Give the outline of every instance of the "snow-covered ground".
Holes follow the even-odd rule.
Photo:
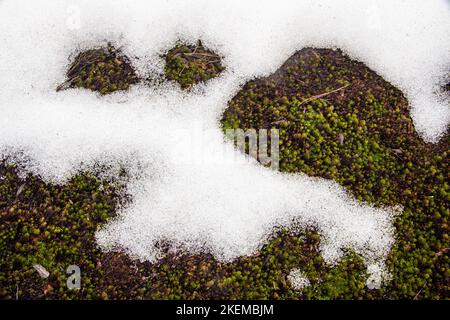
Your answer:
[[[364,63],[404,91],[412,106],[412,114],[416,128],[426,140],[437,141],[446,129],[450,118],[449,104],[435,93],[444,80],[450,61],[450,4],[443,0],[418,1],[304,0],[282,1],[183,0],[175,1],[40,1],[0,0],[0,156],[20,152],[27,157],[27,169],[49,181],[62,183],[77,171],[102,163],[115,165],[120,163],[138,172],[138,177],[128,186],[133,198],[132,206],[122,209],[120,217],[98,232],[98,243],[105,249],[120,248],[141,259],[158,259],[157,241],[168,240],[191,251],[209,250],[219,259],[227,260],[255,252],[264,242],[275,225],[289,226],[294,221],[317,227],[322,237],[322,254],[330,264],[338,261],[344,248],[351,248],[363,255],[368,266],[370,286],[379,286],[384,272],[383,263],[394,240],[391,209],[376,209],[353,200],[335,183],[299,175],[285,175],[263,168],[252,160],[229,162],[228,157],[243,159],[223,138],[218,121],[228,102],[248,79],[275,71],[291,54],[305,46],[338,47]],[[209,47],[223,54],[226,71],[218,78],[187,94],[171,84],[156,88],[136,84],[129,92],[102,97],[85,90],[70,90],[56,93],[55,88],[64,81],[69,56],[78,50],[89,48],[110,41],[128,55],[141,76],[161,71],[164,65],[160,56],[180,38],[194,42],[200,38]]]

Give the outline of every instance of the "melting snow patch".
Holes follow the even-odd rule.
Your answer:
[[[311,284],[310,283],[309,279],[305,276],[301,270],[297,269],[293,269],[288,275],[288,279],[291,285],[294,290],[301,291],[306,287],[307,287]]]
[[[450,8],[445,0],[426,1],[374,0],[213,1],[209,0],[187,1],[105,1],[2,0],[0,4],[0,150],[0,157],[20,152],[28,157],[27,169],[49,181],[63,183],[78,170],[92,167],[98,164],[115,165],[118,161],[132,170],[141,170],[140,178],[129,184],[134,202],[97,234],[99,244],[106,249],[121,249],[138,258],[154,261],[160,254],[155,244],[165,239],[177,247],[197,252],[208,251],[225,261],[256,252],[276,225],[290,227],[293,223],[316,227],[322,235],[321,251],[327,263],[335,263],[342,257],[342,249],[351,248],[363,256],[368,267],[370,287],[378,287],[381,282],[383,265],[394,239],[390,209],[377,209],[353,200],[335,183],[302,175],[287,175],[269,171],[250,159],[246,159],[225,142],[218,121],[228,102],[247,80],[273,72],[295,51],[306,46],[341,48],[352,57],[360,60],[404,91],[412,104],[412,113],[417,130],[428,140],[436,141],[445,130],[450,120],[449,108],[434,93],[445,73],[450,50]],[[226,71],[219,77],[187,94],[171,85],[156,88],[134,85],[130,91],[100,98],[92,92],[74,89],[56,93],[55,88],[64,81],[69,56],[78,50],[96,47],[109,41],[129,55],[140,76],[162,71],[163,62],[160,56],[180,39],[195,41],[201,37],[209,48],[224,54]],[[229,158],[242,161],[224,161]]]

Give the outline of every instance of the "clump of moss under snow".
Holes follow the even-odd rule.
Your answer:
[[[179,83],[182,89],[188,89],[201,82],[205,82],[218,76],[224,69],[221,63],[221,57],[212,51],[204,47],[201,41],[198,41],[196,45],[180,44],[168,51],[165,57],[166,64],[164,70],[166,78]]]
[[[436,145],[424,143],[415,131],[409,112],[408,102],[401,92],[361,63],[352,60],[339,51],[307,48],[298,52],[271,76],[251,81],[233,98],[223,116],[222,123],[224,128],[261,129],[279,128],[280,132],[280,170],[289,173],[303,172],[307,174],[335,180],[347,188],[358,200],[377,205],[404,206],[403,214],[396,220],[397,242],[387,262],[394,275],[391,284],[380,291],[391,297],[423,297],[434,298],[446,296],[450,286],[448,279],[450,274],[448,250],[449,232],[449,180],[448,167],[450,140],[448,134]]]
[[[68,88],[83,88],[98,92],[103,95],[122,90],[128,90],[131,85],[139,81],[131,64],[129,59],[118,50],[110,45],[106,47],[88,50],[79,53],[74,59],[67,72],[67,81],[57,88],[57,91]]]

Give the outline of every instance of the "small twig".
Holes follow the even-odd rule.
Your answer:
[[[415,296],[413,299],[413,300],[417,300],[418,297],[421,292],[422,292],[423,288],[423,286]]]
[[[181,75],[184,71],[185,70],[185,66],[184,64],[181,70],[178,75],[178,76],[182,76]]]
[[[206,63],[207,65],[221,62],[220,58],[219,60],[213,60]]]
[[[321,61],[321,57],[319,53],[314,49],[312,49],[312,52],[319,61]]]
[[[62,90],[64,90],[70,87],[73,83],[73,81],[74,81],[80,78],[78,75],[67,80],[63,83],[58,86],[56,90],[58,92]]]
[[[395,149],[389,148],[389,150],[396,158],[400,160],[404,160],[401,156],[401,154],[404,152],[400,149]]]
[[[219,55],[215,54],[208,53],[204,52],[195,52],[195,51],[191,53],[185,53],[186,56],[203,56],[207,57],[220,58]]]
[[[271,122],[271,125],[278,125],[287,120],[285,119],[287,118],[282,118],[280,119],[276,120],[278,121]]]
[[[195,47],[195,48],[192,54],[195,54],[197,51],[199,47],[199,45],[198,43]],[[201,45],[201,44],[200,43],[200,45]]]
[[[302,105],[311,101],[316,100],[329,95],[337,92],[343,90],[349,86],[351,85],[349,84],[346,85],[341,87],[337,89],[327,92],[317,95],[311,97],[301,102],[300,105]]]
[[[440,251],[435,254],[436,256],[440,256],[445,253],[449,251],[450,251],[450,248],[444,248],[440,250],[438,250]]]

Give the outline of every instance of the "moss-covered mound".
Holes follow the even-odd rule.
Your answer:
[[[165,57],[166,64],[164,71],[167,79],[178,82],[182,89],[188,89],[201,82],[205,82],[219,75],[224,69],[221,63],[221,57],[212,51],[204,47],[200,40],[196,45],[180,44],[168,51]]]
[[[58,91],[69,88],[84,88],[99,92],[102,96],[119,90],[128,90],[129,86],[138,82],[138,78],[128,58],[115,48],[110,45],[106,47],[88,50],[80,53],[75,57],[67,72],[67,81],[57,88]]]
[[[393,281],[385,293],[392,297],[420,297],[435,298],[448,296],[450,274],[449,243],[449,145],[449,135],[445,136],[438,145],[425,144],[417,135],[410,117],[408,104],[401,92],[361,63],[352,60],[339,51],[307,48],[298,52],[271,76],[249,82],[229,104],[222,121],[224,129],[233,128],[280,129],[280,170],[284,172],[300,172],[335,180],[352,192],[356,198],[377,205],[404,205],[403,215],[396,220],[398,240],[388,262],[393,272]]]

